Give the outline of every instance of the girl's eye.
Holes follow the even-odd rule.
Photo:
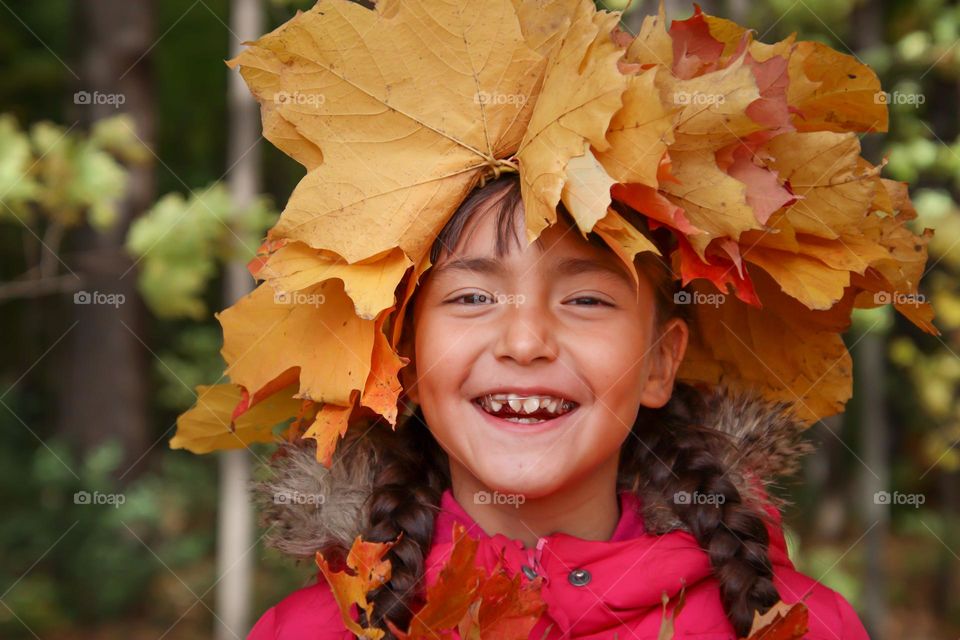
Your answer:
[[[450,300],[450,302],[456,303],[462,300],[468,300],[465,304],[469,305],[486,304],[493,302],[493,298],[491,295],[483,293],[467,293]]]
[[[578,304],[575,306],[600,306],[602,305],[611,306],[610,303],[595,297],[589,296],[582,296],[570,300],[570,302],[583,301],[589,301],[585,304]]]

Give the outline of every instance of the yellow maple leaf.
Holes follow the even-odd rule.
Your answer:
[[[806,132],[785,133],[774,138],[765,147],[773,157],[768,164],[784,180],[789,181],[793,190],[801,199],[786,210],[788,219],[794,230],[828,238],[837,238],[845,230],[857,231],[869,210],[878,186],[875,176],[879,173],[880,167],[865,168],[859,163],[860,145],[856,133]]]
[[[194,453],[206,453],[217,450],[242,448],[254,442],[272,442],[274,438],[272,430],[276,425],[296,415],[300,407],[300,401],[293,398],[295,387],[289,387],[253,406],[235,421],[231,421],[231,416],[242,396],[242,389],[236,384],[221,384],[210,386],[198,386],[196,405],[178,417],[176,435],[169,441],[169,446],[174,449],[184,448]]]
[[[334,251],[352,263],[399,246],[410,257],[421,255],[452,212],[483,173],[516,150],[533,110],[536,83],[545,60],[525,44],[511,0],[432,2],[419,0],[383,5],[375,12],[347,0],[327,0],[290,20],[283,30],[262,37],[235,59],[241,67],[271,51],[283,66],[274,85],[286,98],[276,109],[304,137],[322,150],[324,159],[297,187],[269,237],[299,240],[314,248]],[[251,86],[261,100],[269,98],[263,87]],[[351,104],[352,113],[342,114],[343,104]],[[248,84],[260,76],[247,75]]]
[[[580,2],[567,34],[555,48],[546,68],[540,95],[516,156],[520,164],[521,186],[527,225],[528,241],[533,242],[546,227],[556,222],[557,208],[566,179],[565,170],[572,157],[584,155],[587,143],[598,151],[604,151],[608,146],[605,135],[612,116],[622,105],[622,94],[626,86],[626,77],[618,70],[617,61],[624,53],[610,36],[620,14],[596,12],[591,4]],[[606,205],[591,214],[581,216],[585,221],[605,216]]]
[[[394,291],[407,269],[412,263],[397,247],[381,256],[375,256],[351,265],[333,252],[313,249],[302,242],[291,242],[281,247],[269,257],[257,276],[267,281],[279,295],[301,291],[328,279],[337,278],[342,281],[345,291],[354,303],[356,313],[361,319],[371,320],[381,312],[394,304]]]
[[[879,80],[873,70],[852,56],[839,52],[824,44],[812,41],[802,41],[797,43],[789,62],[790,81],[787,101],[801,113],[794,115],[793,122],[798,131],[864,132],[868,131],[885,132],[888,126],[888,113]]]
[[[299,367],[299,398],[348,406],[351,401],[351,391],[363,389],[370,370],[374,339],[374,321],[361,319],[355,314],[353,301],[345,294],[342,280],[332,279],[290,294],[278,294],[266,282],[217,316],[223,328],[224,342],[221,353],[228,365],[226,372],[232,382],[240,385],[252,393],[260,389],[292,367]]]
[[[610,144],[609,150],[597,153],[597,158],[616,182],[623,183],[643,184],[652,187],[658,187],[657,175],[661,161],[668,145],[674,142],[673,125],[677,110],[668,108],[660,99],[655,79],[662,70],[652,68],[629,78],[626,91],[623,95],[623,106],[612,118],[607,134],[607,139]]]

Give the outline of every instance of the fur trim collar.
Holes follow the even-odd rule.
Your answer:
[[[369,440],[349,433],[338,447],[330,470],[316,462],[311,440],[282,444],[271,460],[268,478],[253,484],[254,499],[259,507],[262,523],[269,528],[264,538],[268,546],[298,558],[313,558],[318,549],[336,545],[348,548],[362,529],[367,517],[365,502],[372,491],[373,479],[378,463],[376,449]],[[780,501],[768,496],[767,490],[780,478],[791,475],[798,469],[801,457],[813,447],[800,437],[806,425],[790,413],[787,404],[767,401],[754,394],[719,388],[707,394],[704,422],[728,437],[720,458],[728,476],[745,498],[761,515],[769,516],[768,505],[780,506]],[[644,506],[644,521],[648,532],[660,534],[684,527],[669,508],[669,497],[641,488],[639,494]]]

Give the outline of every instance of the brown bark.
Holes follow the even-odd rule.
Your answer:
[[[82,450],[86,450],[113,438],[122,443],[124,458],[118,473],[126,482],[136,476],[144,455],[153,441],[149,429],[147,395],[148,359],[152,357],[145,348],[144,313],[136,292],[136,273],[122,246],[131,221],[147,209],[155,197],[153,163],[149,162],[131,169],[128,194],[122,203],[119,217],[110,229],[102,232],[87,226],[77,231],[72,241],[75,258],[66,260],[83,277],[84,291],[123,295],[123,304],[75,304],[71,307],[78,323],[68,338],[69,343],[64,350],[58,401],[58,430]],[[86,104],[74,104],[76,117],[84,126],[122,111],[134,118],[136,133],[145,145],[152,147],[154,139],[154,101],[149,52],[154,43],[154,3],[150,0],[80,0],[75,6],[79,35],[79,64],[75,66],[80,78],[75,90],[123,97],[121,108],[92,100]]]

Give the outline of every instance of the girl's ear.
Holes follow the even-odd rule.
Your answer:
[[[652,408],[658,408],[664,406],[669,400],[672,395],[676,375],[686,351],[689,335],[689,329],[687,323],[679,318],[671,318],[665,325],[652,353],[652,364],[646,383],[641,401],[643,405]]]

